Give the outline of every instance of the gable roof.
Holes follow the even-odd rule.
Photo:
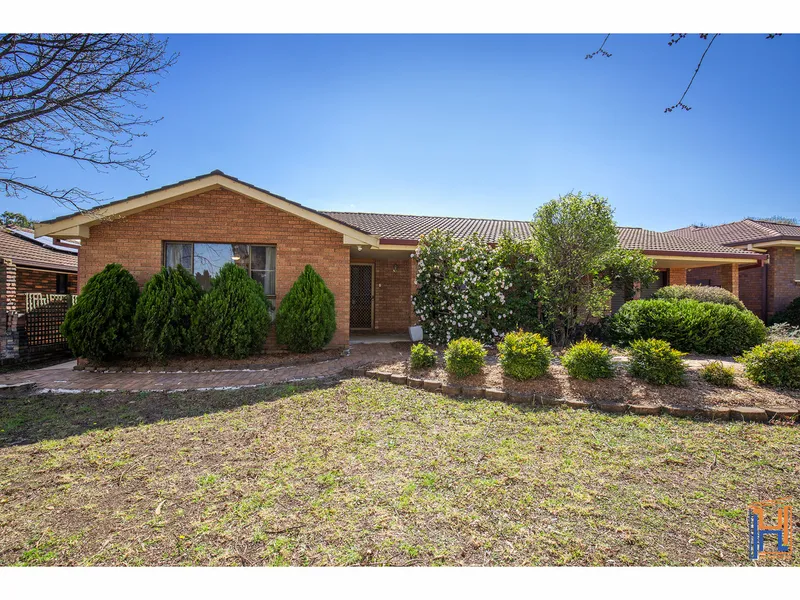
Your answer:
[[[22,266],[41,268],[62,271],[77,272],[77,248],[56,247],[52,242],[36,240],[32,238],[30,233],[16,230],[11,228],[1,227],[0,232],[0,259],[11,259],[13,263]]]
[[[223,188],[306,219],[343,234],[347,243],[359,243],[369,245],[378,245],[377,237],[365,231],[331,218],[324,214],[283,197],[228,175],[218,169],[209,173],[105,204],[88,211],[81,211],[35,224],[35,233],[37,237],[48,235],[61,237],[89,238],[91,227],[105,220],[122,217],[211,190]]]
[[[325,214],[381,237],[381,243],[416,241],[436,228],[452,232],[456,237],[463,238],[475,233],[489,243],[496,243],[504,231],[508,231],[515,237],[521,238],[530,236],[530,223],[525,221],[406,215],[391,214],[324,211]],[[727,257],[761,258],[759,254],[735,248],[726,247],[722,245],[634,227],[618,227],[619,242],[624,248],[641,250],[653,254],[672,254]]]
[[[750,243],[762,243],[770,241],[789,240],[800,240],[800,226],[753,219],[745,219],[739,221],[713,226],[705,227],[693,226],[672,230],[665,233],[723,245],[742,245]]]

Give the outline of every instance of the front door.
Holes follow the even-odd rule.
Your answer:
[[[373,325],[373,265],[369,264],[351,264],[350,324],[351,329],[372,329]]]

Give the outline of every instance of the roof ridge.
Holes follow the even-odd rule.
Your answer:
[[[504,219],[481,217],[459,217],[449,216],[423,215],[396,213],[363,212],[361,211],[339,211],[319,210],[324,214],[345,214],[364,215],[389,216],[423,218],[444,219],[469,220],[506,222],[521,223],[529,224],[533,220]]]
[[[748,218],[741,221],[742,222],[748,222],[759,228],[764,231],[769,233],[773,235],[780,235],[780,232],[777,230],[767,226],[763,223],[769,223],[760,220]]]

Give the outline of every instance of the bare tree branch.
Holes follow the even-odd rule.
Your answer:
[[[695,78],[700,69],[704,59],[714,41],[720,34],[717,33],[713,35],[701,57],[690,81],[679,100],[675,105],[668,107],[663,111],[666,113],[671,112],[676,108],[680,108],[686,111],[692,110],[691,108],[683,103],[683,101],[692,85]],[[702,39],[707,39],[708,34],[700,34]]]
[[[177,60],[177,54],[166,54],[167,41],[144,35],[120,34],[5,34],[0,39],[0,186],[8,196],[21,197],[31,194],[44,196],[73,209],[86,210],[86,204],[97,201],[97,195],[79,188],[53,189],[32,183],[32,177],[18,177],[12,163],[15,156],[36,152],[49,157],[66,158],[92,167],[101,172],[122,167],[144,175],[152,149],[136,156],[129,153],[135,141],[146,136],[146,129],[160,120],[141,116],[146,109],[141,99],[156,89],[157,81]]]
[[[592,53],[585,56],[585,59],[590,59],[599,54],[607,58],[611,58],[612,54],[604,50],[604,47],[609,38],[611,34],[607,34],[604,40],[601,45],[598,49]]]

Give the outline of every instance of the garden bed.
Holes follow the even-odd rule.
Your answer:
[[[582,381],[569,377],[565,368],[555,361],[551,366],[548,374],[541,378],[525,381],[518,381],[505,376],[495,356],[487,356],[487,363],[480,374],[464,378],[455,378],[444,369],[443,362],[440,357],[435,368],[411,370],[407,361],[399,361],[379,366],[380,370],[422,379],[437,380],[445,384],[467,387],[486,388],[498,388],[506,391],[569,400],[582,400],[644,405],[672,405],[698,408],[704,406],[721,406],[725,407],[748,406],[763,408],[782,407],[800,409],[800,390],[781,390],[755,385],[743,377],[740,366],[736,363],[735,385],[730,388],[716,387],[699,377],[699,368],[710,359],[693,355],[687,360],[686,383],[682,386],[661,386],[650,384],[630,376],[621,361],[616,363],[616,374],[614,378],[594,381]]]

